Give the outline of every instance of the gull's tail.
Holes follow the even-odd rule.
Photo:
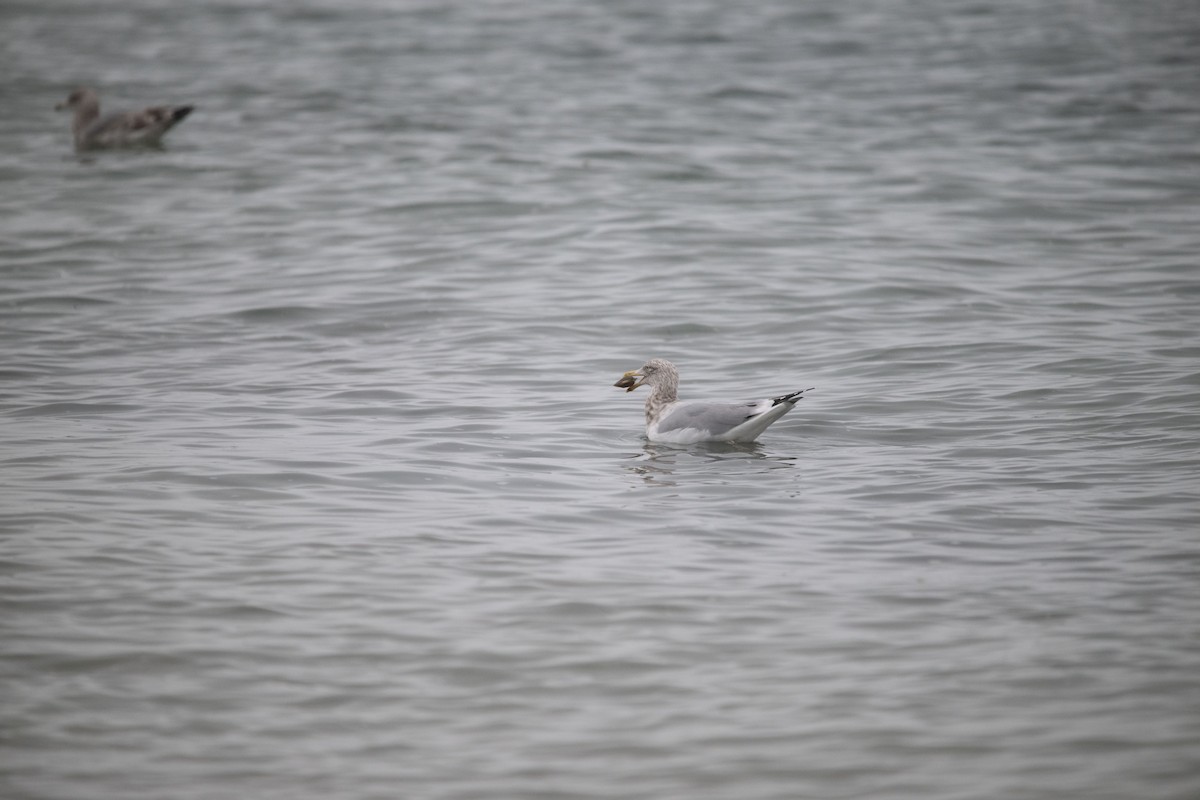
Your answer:
[[[779,397],[773,398],[772,403],[772,407],[783,403],[787,403],[793,405],[801,399],[804,392],[811,391],[814,387],[809,387],[811,388],[790,393]]]

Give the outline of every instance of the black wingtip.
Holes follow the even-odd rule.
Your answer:
[[[176,107],[172,112],[172,118],[174,123],[178,123],[187,117],[194,109],[194,105],[189,105],[185,106]]]
[[[782,396],[773,399],[773,406],[782,403],[794,403],[803,398],[802,396],[804,392],[811,391],[814,387],[809,387],[811,388],[801,390]]]

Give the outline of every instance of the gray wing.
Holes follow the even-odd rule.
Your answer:
[[[658,425],[659,432],[692,428],[718,434],[731,430],[759,413],[757,402],[735,404],[699,403],[689,403],[673,409]]]
[[[101,137],[117,135],[123,135],[139,127],[137,117],[133,112],[115,112],[104,116],[94,122],[87,128],[86,135],[90,137]]]
[[[122,141],[134,141],[142,139],[153,139],[160,136],[188,115],[192,110],[192,106],[168,107],[164,106],[147,108],[136,112],[115,112],[101,118],[89,126],[85,134],[86,140],[101,143],[118,143]]]

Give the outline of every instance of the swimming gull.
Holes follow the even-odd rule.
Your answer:
[[[72,92],[66,101],[57,105],[56,110],[73,110],[74,114],[72,125],[75,147],[80,150],[121,147],[152,146],[158,144],[162,137],[175,125],[184,119],[194,109],[191,105],[150,107],[137,111],[117,112],[101,117],[99,100],[95,91],[89,88],[79,88]]]
[[[654,358],[638,369],[627,372],[614,385],[629,392],[643,385],[651,387],[645,403],[646,437],[652,441],[682,444],[702,442],[750,442],[757,438],[765,429],[792,409],[808,388],[777,397],[740,403],[724,403],[680,402],[678,398],[679,373],[675,366],[665,359]]]

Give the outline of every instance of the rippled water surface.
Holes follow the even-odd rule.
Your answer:
[[[6,3],[0,9],[0,182],[0,794],[12,799],[539,798],[1196,798],[1200,793],[1200,9],[1190,1],[720,3],[714,2],[201,2]],[[653,355],[679,364],[686,398],[742,399],[816,388],[754,445],[666,447],[643,440],[641,399],[610,384]],[[81,82],[97,86],[107,107],[193,102],[198,108],[158,150],[76,156],[56,103]]]

